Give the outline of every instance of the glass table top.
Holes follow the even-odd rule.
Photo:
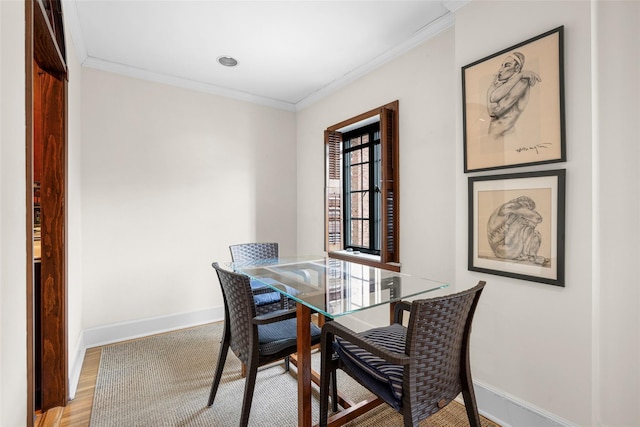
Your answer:
[[[284,294],[290,298],[309,307],[330,318],[337,317],[380,305],[387,304],[448,287],[448,284],[342,260],[321,256],[309,256],[305,257],[276,258],[242,263],[229,263],[228,266],[237,272],[245,274],[254,281],[258,281]]]

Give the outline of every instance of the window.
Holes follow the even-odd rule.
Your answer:
[[[344,197],[344,221],[343,225],[344,245],[345,249],[378,255],[380,254],[380,170],[381,166],[379,121],[343,134],[343,144],[342,193]]]
[[[399,226],[398,173],[398,101],[391,103],[330,127],[325,132],[325,157],[326,163],[325,178],[325,224],[326,232],[325,250],[332,256],[338,258],[350,257],[356,251],[374,256],[356,259],[360,262],[399,271],[398,234]]]

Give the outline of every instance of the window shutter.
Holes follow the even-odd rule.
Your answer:
[[[325,207],[326,211],[325,218],[325,251],[329,252],[343,249],[342,192],[342,133],[327,130],[325,133],[325,157],[326,161],[325,180]]]
[[[397,155],[393,155],[398,152],[398,140],[397,111],[386,108],[382,108],[380,112],[380,125],[382,168],[381,174],[382,188],[381,187],[382,195],[381,218],[383,222],[381,228],[383,246],[381,249],[381,263],[395,262],[399,262],[398,240],[399,232],[398,228],[399,214],[399,195],[398,191],[399,185],[398,179],[399,175],[399,165]]]

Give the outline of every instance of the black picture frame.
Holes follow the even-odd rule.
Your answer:
[[[551,30],[462,67],[463,124],[464,148],[464,172],[482,171],[566,161],[564,94],[564,25]]]
[[[564,287],[565,211],[565,187],[566,173],[565,169],[474,177],[468,177],[469,229],[468,252],[468,270]]]

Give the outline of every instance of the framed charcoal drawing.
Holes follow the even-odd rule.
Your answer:
[[[560,286],[564,285],[565,169],[547,171],[475,177],[468,178],[469,219],[468,270]]]
[[[464,172],[470,172],[566,161],[564,99],[563,30],[562,26],[462,67],[463,118],[464,136]]]

